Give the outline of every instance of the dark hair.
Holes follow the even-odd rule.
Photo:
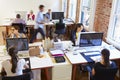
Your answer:
[[[84,25],[82,23],[78,23],[76,24],[75,25],[76,29],[75,27],[75,32],[77,32],[77,30],[79,27],[80,29],[82,25],[84,29]]]
[[[9,48],[8,54],[10,55],[11,59],[12,66],[11,71],[11,72],[16,73],[17,63],[18,62],[17,55],[18,52],[17,49],[13,46]]]
[[[20,14],[18,14],[17,13],[16,18],[21,18]]]
[[[44,5],[40,5],[39,8],[41,9],[45,7]]]
[[[103,64],[107,67],[111,66],[110,65],[109,59],[110,53],[108,49],[103,49],[101,52],[102,56],[104,60],[104,63]]]

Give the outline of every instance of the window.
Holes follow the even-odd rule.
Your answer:
[[[64,12],[64,14],[66,18],[67,6],[67,0],[62,0],[62,5],[63,3],[62,7],[62,11]]]
[[[114,0],[113,3],[111,13],[110,23],[109,26],[107,40],[110,44],[111,43],[117,47],[120,48],[120,5],[119,7],[120,3],[120,0]]]
[[[92,28],[94,21],[94,16],[95,12],[96,0],[81,0],[81,4],[80,7],[81,7],[79,21],[81,23],[83,23],[86,28],[89,28],[90,25]]]
[[[70,0],[70,7],[69,14],[69,18],[70,18],[74,21],[75,21],[76,13],[77,0]]]

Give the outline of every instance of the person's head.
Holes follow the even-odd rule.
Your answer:
[[[51,9],[48,9],[48,13],[51,13]]]
[[[104,49],[101,51],[101,55],[103,63],[106,67],[109,67],[110,63],[109,64],[109,59],[110,53],[108,49]]]
[[[20,19],[18,18],[21,18],[21,16],[22,15],[18,14],[17,13],[16,18]]]
[[[84,27],[82,23],[78,23],[77,25],[76,23],[76,27],[75,31],[77,32],[81,32],[82,31]]]
[[[32,11],[31,9],[30,14],[33,14],[33,10]]]
[[[40,4],[39,9],[42,13],[44,11],[44,7],[46,6],[42,5],[41,5]]]
[[[10,54],[12,66],[11,70],[14,74],[16,71],[18,59],[17,61],[17,55],[18,51],[17,51],[16,47],[13,46],[9,48],[8,52],[9,56]]]
[[[20,33],[17,31],[19,31],[19,27],[18,26],[14,26],[14,32],[12,33],[16,34]]]

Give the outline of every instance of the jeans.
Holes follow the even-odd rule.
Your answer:
[[[39,29],[35,29],[34,35],[33,33],[31,40],[30,38],[30,42],[31,44],[34,40],[35,38],[36,40],[36,36],[39,31],[43,37],[44,40],[45,38],[45,34],[42,28],[37,28]]]

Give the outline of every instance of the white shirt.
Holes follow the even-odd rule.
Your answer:
[[[22,75],[23,74],[22,70],[23,72],[24,66],[26,63],[24,59],[19,59],[21,60],[18,60],[16,71],[16,73],[11,72],[12,65],[9,60],[7,60],[2,62],[2,66],[5,70],[7,74],[7,76],[11,76]]]
[[[45,26],[42,24],[37,23],[39,22],[43,22],[44,21],[44,17],[42,12],[39,11],[36,18],[36,22],[35,29],[38,29],[39,27],[42,28]]]

